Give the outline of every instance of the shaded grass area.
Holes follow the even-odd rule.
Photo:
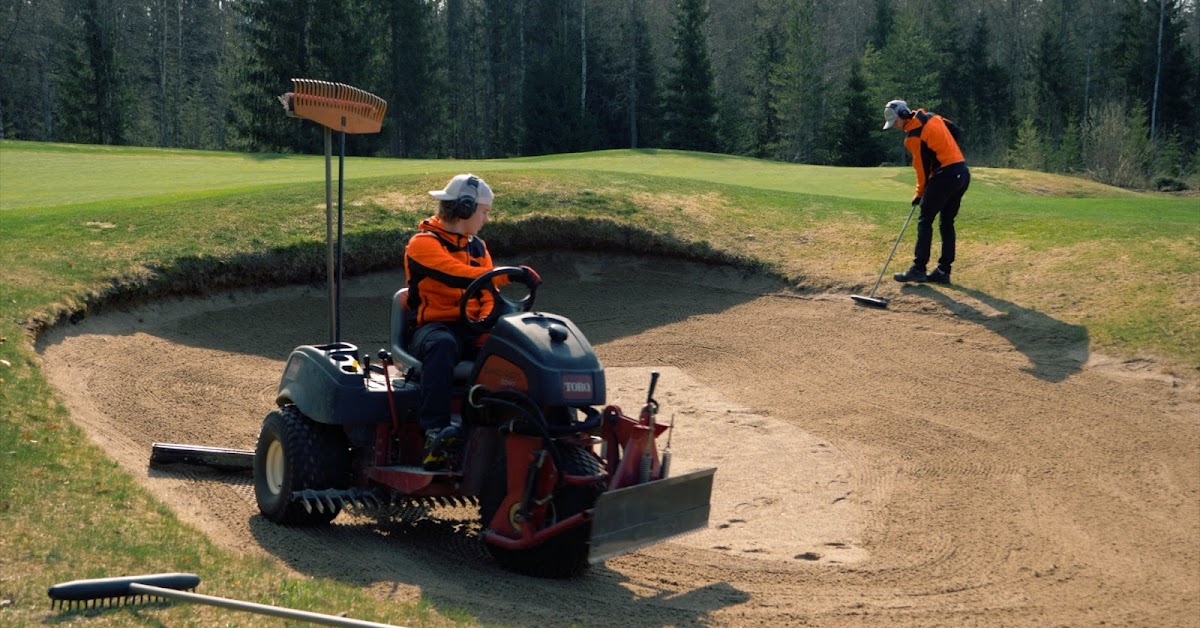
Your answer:
[[[44,587],[61,580],[158,571],[196,571],[206,578],[201,592],[403,624],[437,625],[468,621],[453,608],[382,603],[345,583],[299,579],[268,560],[237,557],[215,547],[136,486],[74,425],[37,368],[31,333],[116,306],[179,294],[325,280],[324,161],[318,157],[253,156],[3,142],[0,146],[0,485],[0,597],[0,624],[25,625],[61,618],[50,611]],[[850,169],[804,167],[739,158],[660,151],[609,152],[488,162],[351,161],[346,195],[346,272],[350,275],[399,266],[408,236],[434,207],[425,190],[442,188],[448,173],[469,169],[489,179],[499,197],[484,236],[496,255],[511,258],[531,249],[606,251],[695,259],[780,276],[800,291],[858,291],[871,285],[907,214],[912,172],[902,168]],[[977,297],[1085,329],[1093,349],[1127,356],[1154,355],[1188,371],[1200,365],[1200,216],[1196,201],[1121,191],[1071,179],[981,168],[960,217],[960,261],[954,279]],[[89,625],[225,624],[225,611],[178,605],[89,614]],[[913,234],[910,229],[894,263],[905,265]],[[278,624],[239,614],[238,625]]]

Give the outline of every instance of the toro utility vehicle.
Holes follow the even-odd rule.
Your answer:
[[[406,349],[411,323],[405,306],[407,288],[397,292],[392,302],[390,349],[380,351],[377,365],[350,344],[342,342],[295,348],[285,367],[275,409],[264,421],[254,456],[255,493],[262,514],[273,521],[286,524],[318,524],[331,521],[343,506],[403,501],[479,503],[483,541],[503,566],[530,575],[558,578],[580,574],[588,564],[706,525],[714,468],[669,478],[670,451],[660,451],[656,439],[671,427],[656,421],[658,405],[653,396],[658,373],[652,373],[646,402],[637,418],[626,416],[618,406],[605,406],[605,373],[583,333],[566,317],[533,311],[536,287],[528,284],[524,269],[500,266],[475,280],[461,297],[460,312],[471,327],[488,335],[476,359],[456,365],[452,413],[466,443],[446,471],[426,471],[420,466],[424,435],[418,423],[420,362]],[[492,292],[495,308],[482,320],[467,319],[466,304],[484,291]],[[512,282],[502,291],[492,282],[503,275]],[[509,296],[515,283],[521,296]]]
[[[325,124],[330,342],[296,347],[286,362],[274,409],[265,417],[252,458],[256,501],[264,517],[285,525],[327,525],[346,507],[372,508],[381,513],[397,507],[471,503],[479,506],[481,537],[501,565],[524,574],[545,577],[568,577],[581,573],[591,564],[707,525],[715,467],[671,477],[669,446],[659,449],[658,438],[673,427],[657,421],[658,404],[653,395],[659,374],[652,372],[646,401],[636,418],[605,402],[605,373],[585,335],[566,317],[533,310],[537,289],[523,269],[501,266],[476,279],[461,296],[460,314],[472,328],[487,335],[476,359],[455,365],[452,419],[461,432],[462,450],[451,452],[448,470],[427,472],[421,465],[424,434],[419,425],[421,363],[407,347],[413,328],[404,288],[393,295],[389,347],[378,351],[377,361],[340,337],[342,191],[345,133],[378,131],[386,104],[374,96],[340,84],[294,79],[294,90],[280,98],[289,114]],[[250,452],[155,443],[152,462],[189,461],[231,467],[230,456],[250,458]],[[330,194],[330,127],[342,130],[336,238]],[[483,320],[468,318],[467,303],[487,291],[495,306]]]

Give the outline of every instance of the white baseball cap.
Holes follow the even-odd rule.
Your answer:
[[[428,191],[430,195],[439,200],[446,201],[455,201],[464,196],[473,197],[476,204],[481,205],[493,205],[494,195],[489,185],[483,179],[472,174],[458,174],[450,180],[443,190]]]
[[[892,128],[900,117],[910,117],[911,113],[905,101],[901,100],[892,100],[886,104],[884,112],[885,123],[883,129],[888,129]]]

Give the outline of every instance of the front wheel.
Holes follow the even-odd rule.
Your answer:
[[[296,407],[289,405],[269,413],[265,419],[257,442],[254,459],[255,497],[261,513],[273,522],[289,525],[319,525],[329,523],[340,513],[340,506],[330,510],[307,510],[302,503],[294,498],[297,492],[307,489],[345,488],[349,477],[350,463],[349,447],[344,435],[338,429],[317,423],[300,413]]]
[[[502,567],[526,575],[545,578],[566,578],[580,575],[588,567],[590,524],[584,524],[549,539],[540,545],[522,550],[512,550],[487,543],[488,550]],[[556,489],[546,520],[541,523],[541,527],[546,527],[593,507],[603,489],[600,484],[582,486],[561,486]],[[507,462],[503,449],[482,489],[480,497],[480,511],[483,527],[487,529],[510,489],[506,486]],[[601,462],[587,449],[574,445],[559,444],[564,474],[582,476],[597,476],[602,474]],[[512,489],[521,492],[523,487],[517,486]]]

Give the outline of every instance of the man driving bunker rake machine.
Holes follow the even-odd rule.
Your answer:
[[[568,318],[533,310],[538,285],[524,268],[498,266],[474,280],[459,298],[460,316],[472,331],[487,335],[475,359],[455,365],[451,412],[461,448],[448,454],[448,467],[430,471],[421,466],[425,434],[419,424],[421,362],[408,345],[413,324],[404,288],[393,296],[389,348],[379,350],[377,363],[340,337],[342,178],[346,133],[379,132],[387,103],[368,93],[340,84],[293,79],[293,91],[281,98],[289,116],[312,120],[325,126],[330,343],[295,347],[286,363],[273,409],[264,420],[253,455],[254,489],[261,515],[282,525],[325,525],[345,508],[464,503],[479,504],[482,539],[493,556],[505,568],[537,577],[572,577],[595,563],[707,525],[715,467],[670,477],[670,426],[658,422],[654,392],[658,374],[652,372],[645,404],[636,418],[605,402],[605,373],[586,337]],[[194,462],[220,464],[212,448],[155,443],[151,463]],[[341,131],[336,237],[330,191],[331,128]],[[466,304],[489,294],[494,307],[479,320],[469,316]],[[657,440],[665,434],[668,446],[660,449]]]

